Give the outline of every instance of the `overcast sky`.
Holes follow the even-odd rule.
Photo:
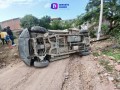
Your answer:
[[[52,17],[53,18],[57,17],[61,17],[63,19],[72,19],[76,17],[76,16],[81,14],[85,12],[85,7],[89,0],[0,0],[0,22],[6,20],[14,18],[20,17],[20,18],[27,14],[31,14],[39,18],[44,17],[42,16],[48,15]],[[52,3],[65,4],[69,4],[68,8],[60,8],[56,10],[50,8],[50,7]]]

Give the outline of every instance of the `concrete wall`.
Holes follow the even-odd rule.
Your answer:
[[[20,22],[20,18],[15,18],[13,19],[8,20],[1,22],[0,23],[1,27],[3,28],[7,26],[10,26],[11,30],[17,30],[21,29]]]

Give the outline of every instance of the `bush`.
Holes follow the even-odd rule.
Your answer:
[[[60,20],[53,20],[51,23],[51,29],[56,30],[63,29],[62,25]]]
[[[102,29],[102,33],[105,35],[106,35],[109,29],[108,25],[103,24],[101,28]]]
[[[116,41],[116,43],[120,45],[120,24],[119,26],[114,28],[111,32],[110,34],[113,38],[114,36],[114,40]]]
[[[90,35],[91,38],[96,38],[96,34],[95,36],[96,32],[95,30],[90,30],[89,34],[90,32]]]

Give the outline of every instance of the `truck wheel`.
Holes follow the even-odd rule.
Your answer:
[[[48,60],[44,60],[42,61],[34,61],[34,66],[38,68],[43,68],[48,66],[49,65],[49,61]]]
[[[88,33],[88,31],[86,30],[80,30],[80,33]]]
[[[80,52],[80,56],[86,56],[90,54],[90,52],[88,51],[82,51],[84,52]]]
[[[31,32],[44,34],[47,33],[47,29],[46,29],[43,27],[38,26],[34,26],[31,28]]]

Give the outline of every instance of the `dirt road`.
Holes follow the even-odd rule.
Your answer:
[[[100,72],[103,72],[103,68],[99,65],[98,61],[96,61],[94,60],[94,56],[92,55],[82,57],[82,58],[76,55],[73,55],[72,57],[62,60],[54,62],[51,62],[49,66],[45,68],[38,68],[30,67],[26,66],[20,59],[16,64],[14,60],[12,63],[4,68],[0,69],[0,90],[116,90],[112,82],[107,79],[107,77],[101,76]],[[93,47],[98,46],[94,44]],[[101,44],[100,46],[102,46]]]
[[[64,80],[64,75],[66,74],[64,74],[66,66],[68,65],[69,59],[65,59],[67,60],[56,61],[58,62],[52,62],[49,66],[49,67],[41,69],[39,68],[35,68],[26,66],[23,62],[17,63],[19,64],[12,66],[14,67],[9,67],[5,68],[0,71],[0,90],[61,90],[62,84]]]
[[[0,73],[0,90],[115,90],[113,84],[105,79],[100,79],[99,74],[98,76],[99,69],[97,66],[97,62],[90,60],[92,59],[92,55],[81,58],[77,57],[76,57],[59,61],[55,62],[53,62],[46,68],[42,68],[44,69],[30,67],[26,66],[23,62],[19,62],[18,64],[11,66],[13,67],[8,66],[8,67],[1,70]]]

